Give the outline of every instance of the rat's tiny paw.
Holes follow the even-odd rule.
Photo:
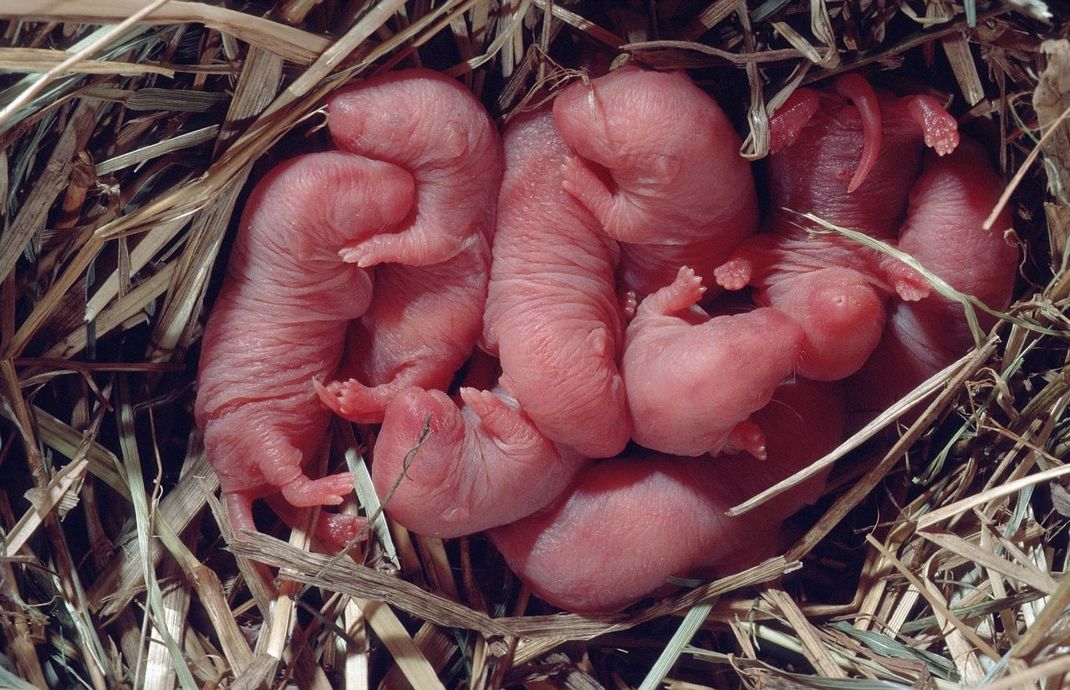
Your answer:
[[[391,254],[389,243],[384,241],[386,236],[378,235],[361,242],[340,249],[338,255],[344,263],[354,264],[360,268],[368,268],[378,264],[397,260]]]
[[[925,144],[941,156],[951,153],[958,146],[959,138],[957,121],[936,99],[925,95],[910,96],[909,109],[911,116],[921,129]]]
[[[714,269],[714,278],[717,284],[727,290],[740,290],[750,284],[753,272],[753,263],[745,257],[737,256]]]
[[[607,186],[589,166],[580,157],[570,156],[562,166],[562,189],[571,195],[598,217],[602,217],[606,210],[613,205],[613,194]]]
[[[764,433],[756,423],[748,419],[738,424],[729,434],[724,445],[724,450],[728,452],[737,452],[742,451],[748,453],[758,460],[767,460],[767,454],[766,439]]]
[[[367,424],[381,422],[386,407],[394,390],[384,390],[383,386],[367,387],[355,379],[348,379],[344,381],[332,381],[326,384],[313,380],[314,389],[321,402],[329,409],[342,418],[358,423]]]
[[[495,445],[507,453],[514,454],[531,451],[530,449],[548,445],[547,441],[527,417],[490,391],[464,387],[458,391],[462,399],[479,417],[482,424],[490,434]]]
[[[702,278],[696,274],[693,268],[686,266],[681,266],[673,283],[660,289],[643,299],[636,312],[641,315],[670,315],[692,307],[701,299],[707,289],[702,284]]]
[[[906,264],[890,258],[883,262],[883,268],[888,281],[899,297],[903,300],[909,302],[917,301],[928,297],[931,292],[931,285],[921,274]]]
[[[368,533],[368,520],[362,516],[339,513],[331,513],[321,512],[315,531],[318,538],[332,551],[340,551],[356,540],[366,540]]]
[[[320,505],[336,505],[342,502],[343,497],[353,492],[355,478],[350,472],[344,472],[313,480],[302,474],[281,487],[281,493],[289,504],[299,507],[308,507]]]
[[[637,294],[634,290],[626,290],[621,297],[621,307],[625,317],[630,320],[635,317],[639,301]]]

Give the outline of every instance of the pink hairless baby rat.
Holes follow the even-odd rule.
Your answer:
[[[560,494],[588,459],[573,450],[554,444],[541,433],[503,390],[484,391],[462,387],[459,392],[464,404],[461,409],[443,392],[411,388],[397,395],[388,406],[374,450],[372,473],[377,492],[386,499],[386,511],[400,524],[420,534],[441,537],[461,536],[511,522],[544,507]]]
[[[323,402],[341,416],[360,423],[379,422],[391,397],[409,386],[445,389],[456,371],[470,355],[481,332],[497,194],[503,166],[500,138],[484,108],[460,83],[429,70],[411,68],[374,78],[333,96],[328,103],[328,124],[335,143],[343,150],[395,164],[411,172],[417,184],[415,209],[397,231],[361,239],[342,250],[344,259],[362,265],[390,261],[376,266],[376,294],[361,322],[352,324],[346,360],[337,380],[316,386]]]
[[[899,247],[961,293],[973,296],[992,309],[1003,310],[1011,301],[1018,260],[1018,248],[1003,235],[1011,226],[1010,212],[1001,212],[989,232],[982,229],[982,224],[995,205],[1004,187],[978,143],[964,137],[955,153],[942,158],[930,155],[925,159],[922,174],[911,191],[907,219],[899,235]],[[974,344],[962,305],[935,293],[920,301],[895,304],[878,348],[862,370],[851,379],[851,407],[868,419],[957,358]],[[994,317],[977,310],[979,326],[986,331],[993,325]]]
[[[551,113],[541,112],[516,119],[503,135],[507,164],[500,193],[490,281],[484,323],[484,343],[501,358],[503,388],[519,401],[520,408],[550,440],[571,447],[588,457],[608,457],[621,452],[628,440],[631,427],[623,384],[617,366],[623,335],[623,316],[616,297],[614,273],[618,256],[617,245],[602,234],[594,217],[561,187],[562,171],[571,155],[555,129]]]
[[[862,77],[849,73],[838,80],[835,94],[799,90],[771,122],[773,150],[768,162],[773,213],[764,232],[743,244],[729,261],[715,270],[717,283],[731,290],[754,284],[757,303],[777,307],[795,316],[807,337],[798,371],[805,376],[826,381],[842,378],[858,370],[876,347],[883,327],[885,299],[894,293],[905,300],[917,300],[928,294],[929,284],[905,264],[836,235],[807,236],[811,228],[794,212],[809,212],[836,225],[856,230],[881,240],[894,242],[905,212],[908,193],[918,173],[924,143],[942,155],[952,152],[958,143],[957,122],[927,95],[898,98],[877,94]]]
[[[704,318],[688,311],[702,298],[704,287],[692,268],[682,266],[674,282],[643,299],[627,329],[622,370],[634,423],[633,440],[649,449],[686,456],[744,450],[759,458],[765,458],[765,442],[761,429],[747,418],[768,403],[778,385],[794,372],[803,344],[803,332],[791,316],[775,308],[760,308],[747,312]]]
[[[564,90],[554,101],[554,119],[563,139],[579,155],[566,164],[563,187],[594,213],[607,235],[622,243],[620,275],[624,288],[643,296],[672,283],[680,266],[692,266],[700,277],[712,279],[712,269],[728,257],[733,248],[757,229],[758,207],[749,163],[739,155],[740,139],[717,104],[682,72],[652,72],[626,66],[586,83],[576,82]]]
[[[587,466],[565,494],[544,511],[488,533],[512,569],[543,599],[568,610],[592,612],[618,609],[659,589],[670,575],[688,575],[697,569],[707,574],[743,568],[774,552],[781,523],[787,516],[819,497],[824,480],[817,476],[759,509],[733,519],[724,515],[729,508],[829,452],[843,436],[843,400],[839,385],[799,380],[780,386],[771,404],[756,414],[756,418],[769,432],[769,458],[763,461],[746,456],[684,458],[638,451],[629,456]]]
[[[287,504],[301,507],[336,504],[354,488],[352,478],[346,473],[311,480],[302,469],[321,446],[329,419],[310,382],[335,370],[341,358],[347,324],[365,313],[373,292],[369,273],[340,259],[339,250],[371,235],[396,228],[411,211],[415,196],[413,176],[398,166],[338,151],[305,155],[278,166],[256,186],[247,203],[229,262],[225,281],[206,325],[201,354],[195,415],[204,433],[205,451],[217,472],[233,527],[237,530],[255,530],[251,508],[253,499],[280,494]],[[343,544],[356,533],[356,519],[323,514],[316,532],[331,545]],[[294,513],[284,508],[279,513],[285,520]]]

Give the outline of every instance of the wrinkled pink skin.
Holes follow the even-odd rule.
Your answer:
[[[324,403],[340,416],[361,423],[379,422],[391,397],[409,386],[444,389],[471,352],[481,332],[496,204],[503,164],[500,139],[483,106],[458,82],[426,69],[402,70],[364,82],[331,98],[328,106],[330,131],[337,145],[347,151],[393,163],[411,172],[416,182],[415,210],[397,232],[380,234],[346,247],[342,257],[361,266],[376,264],[376,293],[366,316],[351,328],[348,360],[336,380],[316,388]]]
[[[328,104],[328,126],[335,143],[340,149],[397,165],[411,172],[416,180],[416,201],[413,214],[393,233],[386,233],[348,244],[342,258],[363,267],[389,262],[421,267],[453,258],[480,232],[489,239],[494,223],[494,200],[501,173],[501,143],[485,108],[459,82],[425,68],[391,71],[333,95]]]
[[[746,515],[731,519],[724,514],[728,509],[827,453],[843,438],[843,395],[838,385],[800,380],[780,386],[771,404],[754,416],[768,432],[769,459],[761,462],[748,455],[688,458],[645,453],[598,463],[583,470],[574,485],[545,511],[488,533],[512,569],[544,600],[568,610],[588,612],[616,610],[655,591],[672,575],[686,575],[700,569],[704,574],[727,573],[750,565],[771,553],[783,519],[819,496],[825,479],[818,476]]]
[[[490,246],[480,233],[458,255],[439,264],[418,267],[390,264],[377,266],[375,274],[376,290],[370,307],[362,319],[350,325],[345,361],[339,379],[317,388],[323,402],[341,417],[360,423],[377,423],[382,421],[387,404],[399,392],[410,387],[445,390],[456,372],[470,355],[481,334],[483,312],[490,261]]]
[[[372,476],[378,495],[384,499],[386,512],[398,523],[422,535],[441,537],[461,536],[517,520],[547,505],[567,486],[587,458],[551,443],[500,389],[491,392],[462,387],[459,393],[465,404],[460,409],[444,392],[411,388],[397,395],[387,407],[384,421],[374,449]],[[429,433],[421,445],[425,427]]]
[[[851,74],[840,78],[836,93],[797,92],[771,122],[774,151],[768,161],[773,213],[763,233],[743,244],[715,273],[719,285],[736,291],[750,284],[756,287],[755,302],[795,313],[808,339],[799,368],[801,375],[820,380],[834,380],[858,371],[877,345],[884,322],[884,302],[892,294],[910,302],[928,295],[928,283],[905,264],[834,234],[807,236],[812,225],[793,212],[809,212],[829,222],[893,244],[906,210],[907,195],[917,176],[925,144],[944,156],[958,145],[956,122],[935,101],[925,96],[894,98],[875,93],[861,77]],[[833,274],[819,274],[819,270],[837,268]]]
[[[516,119],[503,136],[507,164],[499,198],[497,226],[484,324],[484,341],[489,350],[498,354],[503,372],[501,384],[547,437],[588,457],[610,457],[624,449],[631,431],[624,386],[616,365],[623,341],[623,315],[616,299],[614,274],[618,253],[615,243],[604,236],[592,215],[561,188],[562,169],[571,154],[555,131],[551,114],[543,112]]]
[[[758,208],[749,163],[739,155],[740,140],[718,105],[682,72],[662,73],[623,67],[588,83],[576,82],[564,90],[554,101],[554,119],[563,139],[580,156],[566,165],[564,187],[591,211],[611,238],[622,242],[620,277],[624,288],[643,296],[671,283],[681,265],[689,265],[712,286],[712,269],[726,259],[734,247],[757,230]]]
[[[680,313],[693,308],[705,293],[700,279],[689,267],[682,267],[673,283],[648,296],[639,304],[636,315],[627,328],[625,349],[621,368],[634,421],[633,440],[647,448],[676,455],[693,456],[745,450],[758,459],[767,457],[762,430],[747,418],[768,403],[778,385],[794,371],[802,348],[803,334],[798,324],[787,314],[776,309],[762,308],[744,313],[720,316],[696,323],[693,314],[681,318]]]
[[[342,261],[337,253],[343,246],[396,226],[410,211],[414,198],[413,176],[396,166],[338,151],[303,155],[277,167],[257,185],[247,203],[228,266],[227,276],[207,323],[203,339],[195,414],[204,435],[205,450],[218,475],[234,529],[255,530],[250,506],[254,499],[279,493],[286,503],[300,507],[337,504],[353,488],[352,478],[344,473],[313,480],[304,475],[302,467],[320,449],[329,418],[313,391],[310,381],[333,372],[341,358],[347,323],[363,314],[371,300],[372,282],[368,272]],[[320,537],[335,543],[356,530],[356,520],[338,516],[320,520]]]
[[[1003,185],[979,144],[964,138],[956,152],[941,159],[931,155],[925,159],[924,170],[911,192],[907,219],[900,234],[899,246],[957,290],[976,297],[991,308],[1002,311],[1010,303],[1017,270],[1018,248],[1002,234],[1013,225],[1010,212],[1004,209],[989,232],[981,226],[1001,195]],[[894,305],[882,341],[868,364],[851,380],[852,408],[868,419],[966,352],[974,343],[961,305],[934,293],[920,301]],[[986,331],[993,325],[995,318],[977,310],[980,327]]]

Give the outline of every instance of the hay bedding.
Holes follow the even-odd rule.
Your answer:
[[[1042,19],[1048,8],[1037,0],[1018,5],[770,0],[747,7],[739,1],[553,5],[545,0],[351,3],[295,0],[222,6],[182,2],[1,0],[0,105],[2,411],[0,687],[394,687],[655,688],[723,688],[1063,687],[1070,672],[1066,524],[1070,511],[1067,339],[1070,278],[1063,267],[1070,228],[1070,127],[1058,128],[1070,107],[1070,45],[1041,41],[1066,35],[1066,14]],[[730,578],[688,585],[681,593],[614,616],[584,617],[551,611],[526,594],[480,537],[442,543],[389,529],[380,516],[365,564],[311,553],[301,533],[228,544],[190,412],[200,324],[246,179],[297,149],[321,146],[321,96],[354,76],[418,62],[462,78],[500,118],[543,99],[592,48],[661,68],[688,67],[700,83],[716,83],[719,100],[747,133],[746,154],[760,158],[768,144],[766,113],[798,86],[865,65],[895,89],[926,89],[949,100],[964,127],[985,137],[1005,174],[1024,253],[1020,297],[991,338],[843,448],[826,499],[794,520],[795,538],[783,555]],[[338,426],[330,459],[362,470],[360,429]],[[895,420],[910,404],[924,413],[908,428]],[[377,512],[364,483],[359,493],[366,511]],[[281,568],[269,572],[244,558],[251,555]]]

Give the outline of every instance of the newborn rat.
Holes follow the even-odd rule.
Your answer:
[[[731,572],[748,566],[773,552],[782,520],[819,496],[825,479],[817,476],[756,510],[735,518],[726,517],[725,511],[824,455],[842,439],[844,417],[842,393],[838,385],[799,380],[779,386],[771,402],[754,417],[768,432],[768,459],[760,461],[748,455],[684,458],[638,450],[625,457],[596,463],[584,469],[570,489],[546,510],[488,533],[512,570],[544,600],[568,610],[586,612],[617,610],[659,589],[671,575],[686,575],[698,568],[706,572]]]
[[[906,210],[907,196],[918,175],[923,148],[926,144],[942,155],[953,151],[958,142],[956,122],[928,95],[896,98],[876,93],[862,77],[851,73],[838,79],[835,92],[797,91],[770,123],[775,148],[769,158],[772,215],[762,233],[742,244],[729,260],[715,270],[716,281],[725,288],[736,290],[754,284],[756,302],[792,313],[807,337],[798,372],[818,380],[837,380],[858,371],[877,345],[884,325],[884,303],[893,293],[910,302],[928,295],[929,284],[904,263],[835,234],[808,235],[816,225],[796,214],[807,211],[829,222],[893,244]]]
[[[394,71],[333,95],[328,102],[328,127],[338,148],[398,165],[412,174],[417,188],[414,209],[395,232],[378,234],[347,246],[342,253],[344,260],[375,268],[377,290],[362,321],[351,326],[346,361],[335,379],[316,387],[321,399],[340,416],[361,423],[380,422],[390,397],[411,386],[444,389],[472,351],[481,333],[497,195],[503,164],[500,137],[484,108],[461,83],[425,68]]]
[[[497,223],[484,324],[484,340],[489,350],[500,356],[502,372],[501,385],[545,436],[588,457],[608,457],[619,453],[627,443],[631,428],[624,388],[617,366],[623,335],[623,316],[616,297],[614,273],[618,258],[617,244],[605,237],[591,213],[562,189],[563,170],[572,156],[557,132],[551,114],[544,111],[516,118],[503,135],[507,163],[499,197]]]
[[[302,469],[321,447],[329,418],[312,388],[312,379],[332,373],[341,359],[347,324],[365,313],[373,292],[369,273],[339,258],[341,248],[398,226],[410,212],[415,198],[414,177],[398,166],[342,152],[324,152],[301,156],[277,166],[255,187],[245,207],[223,285],[206,324],[197,379],[196,419],[204,434],[205,451],[218,475],[233,528],[255,531],[251,508],[254,499],[279,493],[291,505],[301,507],[338,504],[354,487],[348,472],[313,480]],[[332,544],[343,544],[360,528],[356,518],[322,515],[318,536]]]
[[[680,266],[692,266],[700,277],[712,278],[712,269],[726,259],[734,247],[757,229],[758,207],[749,163],[739,155],[740,139],[717,103],[691,81],[684,72],[653,72],[627,66],[593,80],[571,84],[553,102],[554,119],[564,141],[579,155],[566,163],[563,187],[593,213],[608,236],[622,243],[620,275],[623,289],[633,291],[640,297],[672,283]]]

